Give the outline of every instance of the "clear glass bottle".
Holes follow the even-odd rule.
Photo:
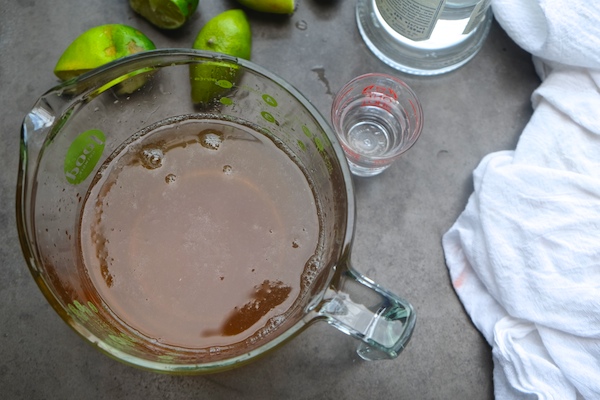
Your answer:
[[[473,58],[481,48],[489,32],[493,16],[490,4],[492,0],[358,0],[356,14],[359,30],[366,44],[375,55],[391,67],[406,73],[418,75],[437,75],[451,71],[463,65]]]

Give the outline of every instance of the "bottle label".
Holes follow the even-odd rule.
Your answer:
[[[491,3],[491,0],[481,0],[474,8],[472,12],[468,22],[463,32],[465,35],[469,33],[475,29],[482,22]]]
[[[414,41],[420,41],[429,39],[444,6],[446,0],[375,0],[376,5],[381,16],[390,27],[403,36]]]

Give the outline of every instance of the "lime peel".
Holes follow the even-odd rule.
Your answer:
[[[196,10],[198,6],[199,0],[129,0],[130,7],[137,13],[154,25],[162,29],[176,29],[181,27],[189,20]]]
[[[86,31],[76,38],[65,50],[59,59],[54,69],[55,75],[62,80],[70,80],[82,74],[123,57],[148,50],[152,50],[156,48],[153,42],[141,32],[127,25],[115,24],[108,24],[94,27]],[[150,74],[137,71],[118,78],[120,83],[117,88],[117,94],[131,94],[145,84]],[[115,81],[111,86],[119,83]]]
[[[212,18],[199,32],[192,46],[195,49],[220,53],[239,58],[250,59],[251,54],[252,36],[250,26],[245,12],[240,9],[226,11]],[[214,100],[232,87],[238,78],[240,68],[236,63],[224,61],[210,61],[190,66],[191,97],[194,103],[208,103]]]
[[[296,0],[237,0],[240,4],[250,9],[261,12],[280,14],[291,14],[295,11],[296,5]]]
[[[80,35],[67,47],[59,59],[54,69],[54,73],[60,80],[68,80],[107,63],[131,54],[156,48],[153,42],[141,32],[127,25],[115,24],[108,24],[91,28]]]

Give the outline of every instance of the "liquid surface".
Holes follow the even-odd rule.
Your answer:
[[[369,157],[385,157],[389,154],[395,154],[395,150],[403,145],[404,137],[407,133],[404,112],[401,108],[394,110],[395,114],[380,107],[372,106],[363,106],[359,104],[351,104],[344,116],[343,125],[343,130],[344,134],[342,140],[355,152],[362,156]]]
[[[411,1],[394,2],[387,0],[378,1],[370,0],[359,0],[357,6],[357,22],[360,34],[371,51],[384,62],[396,69],[410,74],[423,75],[435,75],[445,73],[457,68],[469,61],[481,48],[489,32],[492,14],[489,9],[489,2],[473,0],[446,1],[440,14],[434,12],[441,3],[437,1],[422,9],[417,3],[424,5],[422,1],[415,2]],[[396,12],[396,7],[403,7],[402,11]]]
[[[224,346],[243,341],[290,309],[301,293],[301,279],[305,266],[318,247],[319,223],[316,204],[309,184],[299,167],[267,137],[242,125],[227,121],[189,118],[172,123],[159,124],[125,147],[105,165],[104,171],[90,190],[83,207],[80,230],[81,252],[86,271],[93,285],[109,309],[124,323],[154,341],[168,345],[189,348]]]
[[[477,1],[471,0],[462,0],[455,2],[448,1],[443,8],[443,11],[438,15],[439,19],[431,18],[433,14],[425,13],[425,15],[411,15],[414,24],[416,18],[421,22],[427,21],[431,22],[433,29],[430,34],[429,38],[413,38],[410,34],[410,29],[403,28],[403,24],[406,24],[406,15],[404,19],[393,14],[385,13],[389,18],[384,18],[378,7],[375,8],[377,17],[386,22],[380,26],[391,36],[406,46],[415,50],[431,51],[432,50],[441,50],[459,45],[463,41],[468,40],[468,34],[472,31],[468,27],[469,23],[475,24],[481,21],[482,16],[478,13],[473,14]],[[430,25],[426,23],[419,27],[425,31],[429,31],[424,27]],[[398,32],[406,32],[405,36]]]
[[[396,154],[398,149],[402,147],[408,134],[408,124],[405,110],[393,100],[377,100],[382,106],[375,106],[364,103],[372,100],[359,98],[349,103],[342,115],[342,144],[352,151],[347,155],[350,161],[357,163],[363,158],[389,157]],[[376,94],[376,99],[384,99],[382,95]]]

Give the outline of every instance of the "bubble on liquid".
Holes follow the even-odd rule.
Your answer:
[[[230,175],[233,171],[231,166],[230,165],[226,165],[223,167],[223,171],[226,175]]]
[[[176,181],[177,177],[175,174],[169,174],[165,176],[165,181],[167,184],[174,183]]]
[[[211,131],[207,131],[201,132],[199,136],[200,140],[200,144],[204,147],[211,150],[218,150],[223,141],[222,134],[217,132]]]
[[[295,25],[297,29],[302,30],[306,30],[308,25],[307,26],[307,22],[304,20],[298,20]]]
[[[306,263],[301,277],[301,284],[304,289],[308,288],[311,285],[321,269],[322,263],[319,257],[312,255]]]
[[[161,167],[164,156],[162,149],[158,148],[146,148],[141,151],[140,155],[140,159],[143,166],[149,169],[155,169]]]

